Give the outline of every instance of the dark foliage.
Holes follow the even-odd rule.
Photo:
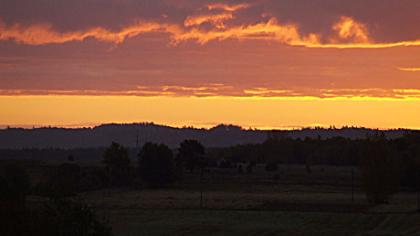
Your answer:
[[[195,168],[203,168],[205,165],[205,158],[204,160],[205,149],[203,145],[197,141],[195,140],[185,140],[180,144],[180,148],[178,150],[177,159],[176,157],[176,162],[178,166],[182,166],[184,167],[192,173],[193,173]]]
[[[139,154],[139,173],[142,179],[146,182],[152,187],[161,187],[175,181],[175,169],[172,151],[166,145],[160,144],[146,143],[142,148]]]
[[[98,220],[92,209],[88,206],[77,201],[61,200],[50,200],[43,205],[33,209],[27,208],[18,212],[9,212],[7,214],[2,213],[2,223],[6,223],[0,229],[0,235],[9,236],[95,236],[111,236],[112,234],[111,228],[101,221]]]
[[[399,170],[399,163],[396,154],[385,138],[381,136],[377,136],[368,141],[364,147],[363,156],[361,167],[363,178],[364,188],[369,202],[373,204],[381,204],[388,203],[389,199],[398,189],[400,168]]]
[[[104,159],[103,161],[106,167],[106,171],[107,171],[109,175],[110,185],[115,186],[128,185],[131,180],[131,174],[132,172],[130,166],[130,160],[128,156],[128,149],[124,147],[117,143],[113,142],[110,147],[107,148],[104,153]]]

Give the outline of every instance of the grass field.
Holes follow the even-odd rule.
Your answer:
[[[278,185],[274,187],[265,185],[239,189],[230,188],[226,191],[208,191],[203,193],[203,203],[204,209],[199,209],[200,193],[189,189],[164,189],[126,190],[118,189],[97,191],[83,194],[82,198],[97,208],[100,215],[108,219],[113,228],[115,235],[119,236],[142,235],[152,236],[157,235],[242,235],[359,235],[363,236],[376,235],[420,235],[420,214],[415,213],[416,206],[415,195],[406,193],[395,196],[391,204],[376,206],[367,205],[364,193],[357,192],[355,196],[355,202],[351,204],[351,199],[348,192],[339,190],[332,191],[331,187],[319,187],[317,192],[313,189],[303,186],[286,186]]]
[[[420,215],[414,214],[354,214],[294,212],[260,211],[237,211],[215,210],[171,210],[115,209],[102,214],[107,214],[116,236],[122,236],[149,235],[147,236],[164,235],[178,236],[185,235],[227,235],[231,236],[260,235],[301,235],[337,236],[346,235],[377,236],[420,235]]]
[[[361,177],[358,169],[354,170],[354,193],[352,202],[352,167],[314,166],[309,174],[303,166],[280,166],[277,172],[266,172],[263,166],[257,166],[252,174],[239,174],[236,169],[211,169],[201,181],[198,173],[185,173],[183,180],[161,189],[150,189],[143,185],[122,189],[105,189],[80,193],[77,198],[93,206],[100,217],[108,220],[116,236],[144,235],[148,236],[161,235],[175,236],[180,235],[204,236],[209,235],[292,235],[339,235],[381,236],[406,235],[420,235],[420,214],[416,213],[417,207],[417,197],[415,192],[401,191],[393,196],[389,204],[373,206],[368,204],[364,193],[361,188]],[[31,169],[31,175],[34,180],[42,177],[42,172],[51,167],[46,165]],[[200,202],[201,197],[200,188],[202,192],[202,209]],[[33,198],[36,202],[44,200]]]

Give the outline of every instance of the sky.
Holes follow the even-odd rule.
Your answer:
[[[221,123],[228,123],[257,128],[295,128],[311,126],[341,126],[350,125],[377,128],[420,128],[420,74],[420,0],[266,0],[232,1],[183,0],[1,0],[0,5],[0,125],[23,126],[53,125],[71,127],[108,123],[153,122],[176,126],[193,125],[199,127],[208,127]]]

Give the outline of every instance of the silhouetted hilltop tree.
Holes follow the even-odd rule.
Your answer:
[[[377,135],[367,141],[364,147],[363,157],[361,161],[361,169],[363,178],[364,188],[369,202],[375,204],[381,204],[388,203],[390,198],[398,189],[400,179],[399,176],[399,164],[396,157],[396,153],[385,137],[381,135]]]
[[[163,144],[146,143],[142,148],[139,154],[139,173],[142,179],[146,182],[153,187],[161,187],[167,185],[175,180],[175,170],[174,165],[173,154],[169,147]]]
[[[176,160],[179,165],[183,166],[187,169],[192,173],[193,173],[195,168],[203,168],[205,164],[204,156],[205,152],[205,149],[203,145],[199,142],[195,140],[185,140],[180,144],[180,148],[177,150],[180,152],[178,152]]]
[[[130,165],[130,160],[128,154],[128,149],[117,143],[112,142],[111,146],[106,149],[104,153],[104,158],[103,162],[107,171],[109,175],[111,185],[122,185],[126,184],[130,179],[131,170]]]

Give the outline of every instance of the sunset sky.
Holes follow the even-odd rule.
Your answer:
[[[350,125],[377,128],[420,128],[420,0],[252,0],[246,1],[166,0],[0,0],[0,126],[34,126],[50,125],[72,127],[109,123],[152,122],[177,126],[191,125],[199,127],[209,127],[222,122],[257,128],[296,128],[310,126]]]

